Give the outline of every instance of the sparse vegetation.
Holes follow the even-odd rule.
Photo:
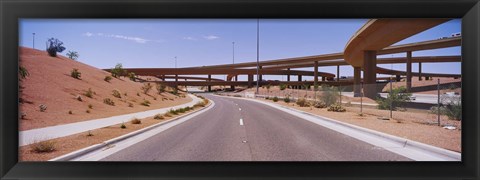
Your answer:
[[[313,106],[316,108],[326,108],[327,107],[326,103],[325,103],[322,101],[317,101],[313,103]]]
[[[150,106],[151,103],[147,100],[144,100],[141,104],[140,102],[141,105],[146,106]]]
[[[112,95],[117,98],[121,98],[121,93],[117,90],[116,89],[112,91]]]
[[[21,120],[22,119],[26,119],[27,114],[25,112],[21,112],[20,115]]]
[[[140,120],[136,118],[135,117],[132,121],[131,119],[131,123],[134,124],[141,124],[141,120]]]
[[[45,140],[47,141],[36,142],[30,147],[32,147],[32,151],[36,153],[45,153],[52,152],[56,150],[56,142],[53,140]]]
[[[327,106],[329,106],[333,104],[337,103],[338,100],[340,96],[338,88],[336,87],[331,86],[331,87],[327,85],[323,85],[321,86],[322,94],[320,97],[321,101]]]
[[[93,98],[93,95],[94,93],[90,87],[84,94],[86,97]]]
[[[76,79],[80,79],[81,75],[81,72],[78,71],[78,69],[74,68],[73,69],[71,72],[71,77],[75,78]]]
[[[173,88],[173,91],[172,89],[171,94],[176,95],[178,95],[178,89],[177,88]]]
[[[109,98],[105,98],[103,101],[104,103],[108,105],[115,106],[115,105],[114,101]]]
[[[41,104],[40,103],[39,108],[41,112],[45,112],[47,108],[47,105],[43,104]]]
[[[114,67],[116,68],[111,69],[111,75],[116,78],[120,78],[118,77],[123,76],[127,73],[126,72],[123,68],[122,64],[120,63],[119,63]]]
[[[462,111],[461,98],[459,97],[452,96],[446,95],[442,95],[441,98],[441,102],[440,109],[436,106],[431,107],[430,112],[430,113],[437,114],[439,109],[441,115],[445,115],[449,117],[449,119],[456,120],[461,120],[462,118]]]
[[[336,104],[333,104],[328,107],[328,111],[339,112],[344,112],[347,110],[343,107],[342,106],[342,105],[338,103],[334,103]]]
[[[144,83],[142,87],[141,86],[141,90],[142,90],[144,94],[148,94],[148,93],[152,88],[153,86],[149,83]]]
[[[164,92],[165,92],[166,87],[167,86],[161,83],[157,83],[156,86],[156,87],[158,94],[160,94]]]
[[[93,105],[91,104],[89,104],[88,107],[89,109],[93,109]]]
[[[128,76],[130,80],[135,82],[136,81],[136,77],[135,73],[131,72],[127,74],[129,75]]]
[[[19,71],[18,71],[20,76],[20,80],[25,79],[30,75],[28,71],[25,67],[21,66],[19,66]]]
[[[277,102],[278,101],[278,97],[276,96],[275,95],[272,99],[273,102]]]
[[[163,115],[166,117],[172,117],[171,113],[168,112]]]
[[[279,87],[281,91],[282,89],[282,91],[286,89],[287,87],[287,85],[285,84],[280,84]]]
[[[176,110],[172,109],[171,110],[170,108],[169,113],[174,115],[178,115],[178,112]]]
[[[310,106],[306,99],[304,98],[299,98],[296,102],[296,104],[300,106],[301,107],[309,107]]]
[[[77,60],[79,56],[78,52],[74,51],[68,51],[68,53],[66,54],[69,58],[73,60]]]
[[[89,129],[87,136],[89,136],[87,137],[94,136]]]
[[[104,81],[109,82],[111,81],[112,77],[107,75],[106,77],[105,75]]]
[[[47,49],[46,49],[50,57],[55,57],[57,56],[57,52],[62,52],[66,49],[63,45],[63,42],[55,38],[51,38],[46,41],[47,46]]]
[[[411,93],[404,93],[406,92],[406,88],[402,86],[397,88],[392,89],[392,93],[391,91],[387,96],[387,98],[377,98],[376,103],[377,101],[378,105],[377,108],[380,109],[387,109],[387,110],[391,108],[392,110],[396,110],[399,108],[403,108],[405,103],[408,102],[410,102],[410,99]]]
[[[68,114],[72,114],[74,113],[70,110],[69,109]]]
[[[161,115],[159,114],[158,114],[154,116],[154,119],[160,120],[165,118]]]
[[[291,101],[289,97],[288,96],[283,99],[283,100],[285,103],[289,103]]]
[[[133,103],[129,102],[128,105],[128,107],[134,107]]]
[[[120,127],[122,129],[126,129],[127,128],[125,124],[124,125],[123,121]]]
[[[86,113],[90,113],[90,110],[88,109],[87,108]]]

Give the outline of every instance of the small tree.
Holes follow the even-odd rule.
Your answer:
[[[157,83],[156,86],[156,88],[158,92],[158,94],[160,94],[164,92],[165,92],[166,87],[167,86],[161,83]]]
[[[120,63],[118,63],[111,71],[112,76],[116,78],[121,77],[119,76],[123,76],[127,73],[126,72],[123,68],[122,64]]]
[[[377,98],[378,108],[379,109],[389,109],[396,110],[400,107],[403,107],[406,102],[410,102],[410,99],[411,93],[404,93],[406,92],[406,88],[402,86],[401,87],[395,88],[387,95],[387,98]]]
[[[48,53],[51,57],[55,57],[57,56],[57,52],[62,52],[66,49],[63,45],[63,42],[55,38],[51,38],[47,40],[46,45],[46,49]]]
[[[135,73],[131,72],[127,74],[129,75],[128,76],[131,81],[136,81],[136,77]]]
[[[141,91],[142,90],[144,94],[146,94],[151,90],[153,86],[149,83],[143,83],[145,84],[141,87]]]
[[[79,56],[78,52],[74,51],[68,51],[68,53],[66,54],[69,58],[73,60],[77,60]]]
[[[320,97],[321,101],[325,103],[327,107],[328,106],[329,106],[337,102],[337,101],[339,97],[339,92],[337,87],[330,87],[327,85],[323,85],[322,87],[321,85],[322,94]]]

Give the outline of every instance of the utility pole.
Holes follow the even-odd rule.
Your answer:
[[[33,37],[33,46],[32,46],[34,50],[35,48],[35,33],[32,33]]]
[[[177,68],[177,56],[173,57],[175,58],[175,68]]]
[[[259,90],[259,19],[257,19],[257,79],[256,94],[258,94]]]

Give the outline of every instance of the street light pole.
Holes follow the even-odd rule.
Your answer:
[[[35,49],[35,33],[32,33],[33,37],[33,49]]]
[[[175,68],[177,68],[177,56],[173,57],[175,58]]]
[[[257,79],[256,94],[258,94],[259,90],[259,19],[257,19]]]

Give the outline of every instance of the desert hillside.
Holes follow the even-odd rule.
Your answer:
[[[100,118],[154,109],[173,106],[191,101],[191,98],[182,94],[176,95],[166,92],[159,94],[154,83],[152,83],[152,89],[145,95],[141,88],[143,84],[138,82],[134,82],[125,77],[118,78],[113,78],[108,82],[104,80],[106,76],[110,76],[110,73],[102,70],[62,56],[52,57],[48,56],[47,52],[23,47],[19,47],[20,66],[25,67],[30,75],[25,79],[20,82],[19,130],[25,130]],[[75,67],[81,74],[80,79],[71,78],[71,72]],[[114,102],[114,106],[103,103],[106,98],[110,99]],[[120,91],[120,97],[112,95],[114,90]],[[92,92],[92,97],[87,97],[86,94],[90,88]],[[45,112],[40,110],[40,105],[46,105]],[[150,102],[149,106],[141,105],[146,101]],[[172,91],[168,87],[166,91]],[[78,97],[80,95],[81,102]]]

